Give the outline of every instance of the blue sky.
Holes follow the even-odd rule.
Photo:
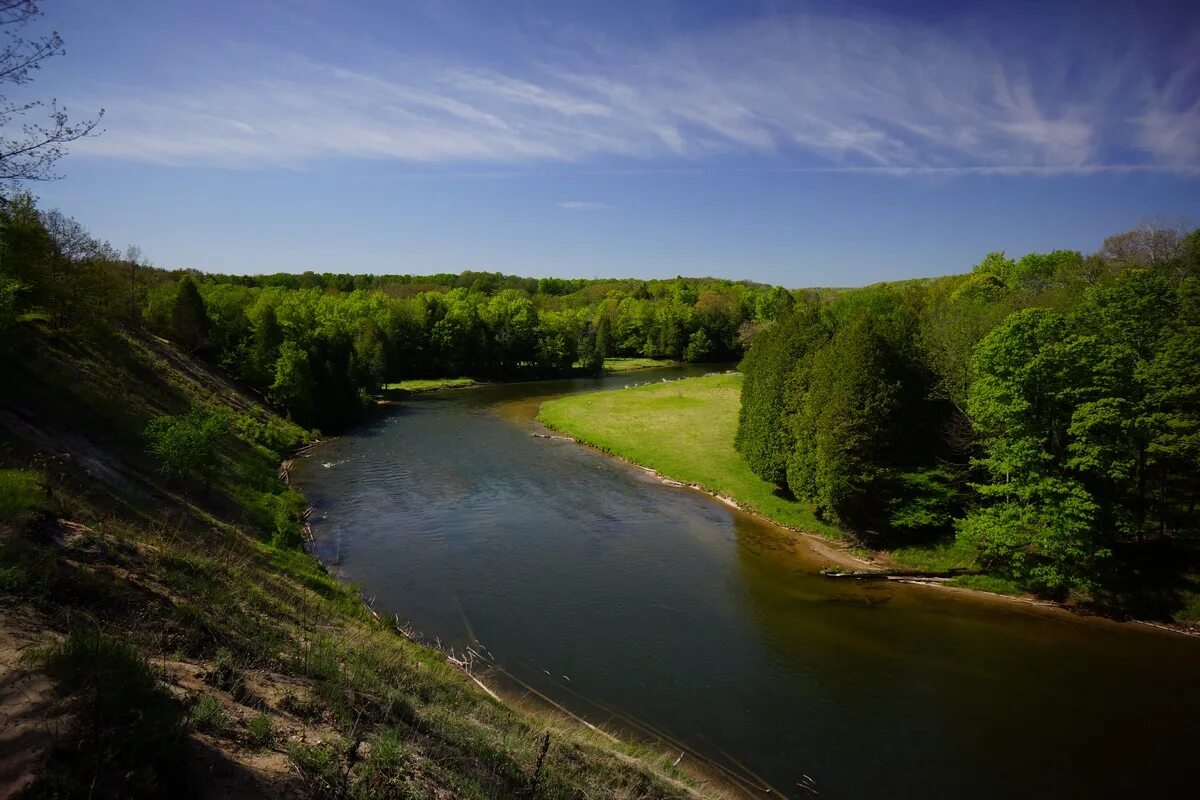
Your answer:
[[[1200,10],[1196,3],[923,3],[715,2],[710,0],[334,2],[330,0],[211,2],[46,0],[40,26],[63,34],[68,54],[46,65],[31,88],[81,113],[104,107],[104,135],[77,143],[60,167],[64,180],[34,187],[45,205],[61,208],[119,247],[135,242],[159,266],[240,272],[286,271],[429,272],[491,269],[526,275],[627,276],[717,275],[798,286],[842,285],[966,270],[989,250],[1097,249],[1103,238],[1154,214],[1200,222]]]

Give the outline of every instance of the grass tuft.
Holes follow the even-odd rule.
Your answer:
[[[47,507],[47,495],[43,486],[42,476],[37,472],[18,469],[0,469],[0,522],[20,522],[31,518]]]
[[[274,739],[274,726],[270,717],[264,713],[260,713],[247,721],[246,728],[251,744],[255,747],[261,749],[270,746]]]
[[[221,734],[228,726],[228,719],[218,698],[212,695],[205,695],[193,706],[191,711],[194,724],[198,729],[215,734]]]

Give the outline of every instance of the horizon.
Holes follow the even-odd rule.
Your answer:
[[[57,98],[78,116],[104,108],[103,135],[76,142],[58,169],[64,179],[32,187],[46,207],[58,207],[116,246],[138,245],[155,265],[229,274],[321,272],[424,275],[472,270],[536,277],[660,279],[703,274],[799,288],[845,287],[966,272],[988,252],[1096,251],[1105,238],[1150,217],[1200,220],[1200,12],[1189,3],[1116,4],[1098,15],[1089,3],[956,5],[903,3],[638,3],[607,12],[583,3],[531,3],[500,9],[475,1],[406,4],[306,2],[297,13],[276,4],[212,3],[200,14],[186,3],[125,3],[113,8],[74,0],[45,7],[36,28],[61,32],[68,52],[41,71],[30,91]]]

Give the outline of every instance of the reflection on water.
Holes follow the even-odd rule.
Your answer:
[[[741,764],[793,797],[801,774],[813,776],[824,797],[922,797],[953,794],[980,797],[1090,797],[1164,794],[1182,782],[1200,752],[1200,698],[1193,688],[1200,642],[1132,627],[1078,620],[1020,605],[956,599],[943,590],[892,584],[832,582],[816,573],[821,561],[795,536],[689,490],[666,487],[644,473],[569,442],[532,438],[535,407],[550,396],[681,374],[676,372],[447,391],[407,403],[384,421],[321,447],[294,472],[317,507],[319,547],[386,610],[398,613],[428,635],[462,646],[474,640],[487,645],[507,672],[595,721],[660,733],[726,765]]]

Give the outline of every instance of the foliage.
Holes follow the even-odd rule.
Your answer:
[[[828,337],[814,307],[806,306],[757,336],[740,367],[745,376],[735,444],[753,471],[765,480],[781,486],[785,484],[787,465],[794,446],[794,433],[787,421],[794,409],[790,397],[797,389],[796,383],[807,374],[803,363]]]
[[[219,442],[229,429],[229,414],[221,410],[210,410],[193,409],[182,416],[161,415],[151,420],[145,431],[148,452],[157,460],[160,472],[168,477],[195,477],[210,485],[220,470],[218,451]]]
[[[268,747],[274,739],[275,733],[271,718],[266,713],[259,713],[246,722],[247,733],[253,746],[260,748]]]
[[[174,300],[171,307],[170,328],[172,339],[189,350],[196,350],[207,344],[210,327],[208,312],[195,281],[190,275],[185,275],[178,283]]]
[[[797,337],[811,315],[802,309],[758,335],[741,367],[746,375],[736,446],[758,475],[778,483],[783,462],[790,491],[828,519],[858,534],[878,534],[899,553],[952,530],[980,565],[1046,594],[1096,593],[1122,573],[1117,556],[1127,542],[1190,538],[1196,531],[1195,507],[1200,498],[1200,338],[1200,234],[1149,222],[1135,231],[1108,240],[1098,257],[1062,250],[1012,259],[1001,253],[989,253],[971,273],[917,284],[895,284],[842,292],[820,305],[821,335]]]

